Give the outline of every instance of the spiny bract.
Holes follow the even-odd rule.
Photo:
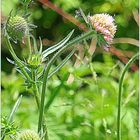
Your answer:
[[[9,37],[15,41],[20,40],[25,36],[27,35],[29,30],[28,28],[28,24],[27,22],[23,17],[16,15],[17,16],[13,16],[9,17],[9,18],[6,25],[6,31]]]
[[[25,130],[20,133],[19,134],[17,138],[17,140],[41,140],[39,137],[39,136],[35,131],[31,130]]]

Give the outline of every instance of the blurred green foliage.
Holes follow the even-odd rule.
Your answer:
[[[92,63],[92,65],[97,74],[97,82],[93,77],[88,75],[92,75],[90,68],[84,65],[79,68],[72,68],[69,63],[65,65],[58,74],[58,76],[54,76],[49,82],[47,92],[47,101],[51,95],[58,92],[58,95],[51,106],[49,110],[46,114],[48,128],[50,140],[68,139],[69,140],[78,140],[76,139],[85,140],[91,139],[93,138],[98,140],[101,139],[110,140],[115,139],[116,133],[116,125],[117,103],[118,83],[118,79],[120,75],[120,71],[123,66],[120,62],[113,71],[112,68],[115,65],[116,61],[112,59],[112,57],[107,54],[103,56],[109,58],[103,62],[96,62]],[[3,114],[8,114],[10,108],[13,104],[17,98],[17,94],[23,94],[24,96],[15,118],[17,124],[16,125],[20,126],[20,129],[28,128],[37,129],[37,120],[38,120],[36,104],[31,93],[23,88],[20,75],[14,73],[9,77],[13,77],[7,85],[7,75],[3,75],[2,85],[4,90],[2,90],[2,100]],[[138,72],[134,73],[128,72],[125,79],[124,83],[123,96],[123,109],[122,113],[123,117],[122,124],[122,136],[124,140],[135,140],[138,136],[138,126],[137,128],[138,118]],[[76,78],[73,84],[69,85],[66,82],[68,75],[68,71],[72,71],[70,70],[73,69],[73,73]],[[11,80],[15,78],[17,80]]]
[[[58,94],[46,115],[48,129],[50,140],[115,140],[116,136],[117,99],[118,89],[118,82],[120,73],[124,66],[117,58],[108,53],[101,52],[97,52],[94,56],[91,66],[83,64],[77,68],[73,68],[73,58],[60,70],[57,75],[52,77],[48,84],[47,91],[47,100],[49,100],[51,93]],[[2,111],[2,115],[6,116],[10,112],[13,105],[19,96],[20,94],[24,95],[20,106],[15,116],[14,121],[20,129],[31,128],[35,130],[37,129],[38,113],[35,101],[31,92],[24,87],[22,78],[6,60],[6,57],[10,58],[9,52],[2,41]],[[116,37],[130,37],[138,39],[138,26],[135,21],[132,12],[138,8],[138,0],[94,0],[53,0],[52,2],[57,5],[65,11],[75,16],[75,10],[81,7],[86,14],[90,13],[92,14],[106,12],[115,15],[115,20],[118,27],[117,30]],[[31,14],[30,19],[34,24],[38,26],[35,30],[33,34],[35,34],[37,39],[40,35],[42,39],[47,39],[47,43],[46,47],[56,42],[66,35],[73,29],[76,29],[75,36],[81,32],[77,27],[50,9],[43,6],[38,2],[32,2],[29,9]],[[123,140],[134,140],[138,138],[138,76],[138,72],[133,73],[130,71],[126,73],[123,89],[122,130],[122,136]],[[21,5],[18,0],[2,0],[2,15],[7,17],[11,9],[20,9]],[[134,53],[138,51],[138,47],[128,44],[118,44],[114,47],[124,50],[128,50]],[[15,49],[20,57],[25,56],[27,51],[21,44],[16,44]],[[75,80],[70,86],[66,82],[70,72],[75,76]],[[92,71],[91,67],[93,68],[97,75],[97,78]],[[57,61],[61,61],[61,59]]]

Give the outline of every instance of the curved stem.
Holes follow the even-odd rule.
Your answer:
[[[118,100],[118,107],[117,122],[117,140],[121,140],[121,100],[122,94],[123,80],[126,72],[132,63],[137,59],[138,59],[139,53],[138,53],[132,57],[125,66],[120,77],[119,83],[119,87]]]
[[[16,62],[18,66],[21,70],[27,79],[31,82],[32,82],[31,78],[28,74],[24,68],[25,67],[23,63],[22,65],[23,62],[19,59],[15,53],[9,40],[7,36],[6,35],[5,39],[7,46],[12,56]]]
[[[62,52],[63,54],[64,50],[65,50],[69,47],[74,45],[74,44],[78,43],[83,40],[86,39],[87,39],[93,36],[94,34],[95,36],[95,31],[92,30],[88,32],[83,34],[83,35],[80,36],[74,39],[67,44],[62,48],[55,54],[54,55],[53,57],[49,62],[45,70],[44,75],[42,90],[41,97],[41,103],[39,116],[38,127],[38,132],[40,132],[42,128],[43,115],[44,111],[45,93],[46,91],[46,85],[48,77],[49,71],[51,67],[51,66],[57,58],[60,54],[61,55]]]

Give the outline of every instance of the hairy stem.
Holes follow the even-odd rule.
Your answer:
[[[138,53],[132,57],[125,66],[120,77],[119,83],[119,87],[118,100],[118,107],[117,122],[117,140],[121,140],[121,102],[122,94],[123,82],[125,74],[128,69],[133,62],[137,59],[138,59],[139,54]]]
[[[65,50],[69,47],[73,46],[75,44],[80,42],[85,39],[87,39],[91,37],[95,34],[95,31],[91,30],[93,31],[88,31],[90,32],[85,33],[82,35],[74,39],[68,43],[55,54],[54,55],[53,57],[49,62],[44,72],[44,76],[42,89],[41,98],[41,103],[39,116],[38,127],[38,132],[40,132],[42,128],[42,125],[44,110],[45,94],[46,90],[46,85],[48,77],[49,71],[51,67],[51,66],[57,58],[57,57],[61,55],[64,51]]]

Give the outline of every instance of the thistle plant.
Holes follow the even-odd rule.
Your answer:
[[[92,39],[90,47],[86,47],[86,50],[87,53],[83,59],[84,63],[89,63],[89,67],[91,67],[91,65],[92,57],[97,47],[99,47],[99,46],[104,48],[104,50],[108,51],[111,43],[112,43],[114,37],[117,29],[117,27],[115,23],[115,19],[111,16],[108,14],[103,13],[99,14],[92,15],[88,14],[87,16],[85,15],[81,8],[80,9],[76,11],[76,17],[83,18],[89,28],[96,31],[95,35],[96,34]],[[73,79],[74,81],[74,77],[71,73],[67,81],[68,83],[72,83]],[[86,46],[88,46],[86,41],[84,41],[85,45]],[[75,61],[75,65],[76,67],[76,63]],[[77,59],[76,62],[78,59],[77,57]]]
[[[37,41],[33,35],[31,33],[31,27],[35,27],[33,26],[29,26],[32,24],[28,24],[27,19],[26,20],[23,16],[17,15],[13,15],[15,16],[10,15],[6,23],[5,28],[5,41],[8,48],[14,60],[15,61],[12,61],[8,59],[8,61],[15,65],[16,68],[18,72],[22,75],[25,80],[25,85],[27,88],[31,88],[37,104],[39,114],[38,125],[38,131],[39,137],[36,135],[34,139],[34,134],[33,136],[31,131],[27,131],[18,136],[18,140],[29,139],[33,139],[38,140],[38,139],[43,137],[44,140],[49,140],[46,123],[44,115],[45,107],[45,100],[47,96],[46,86],[49,79],[65,65],[74,53],[75,53],[76,49],[74,46],[75,44],[80,43],[84,40],[87,40],[97,36],[98,41],[99,46],[109,46],[110,40],[111,42],[113,38],[116,31],[116,26],[114,25],[114,21],[112,17],[108,15],[104,14],[99,14],[92,17],[86,17],[86,20],[88,20],[88,24],[90,27],[88,32],[81,34],[81,35],[70,40],[70,39],[74,33],[73,29],[65,38],[55,45],[52,46],[44,50],[43,51],[43,47],[41,39],[39,39],[40,41],[39,47],[37,44]],[[21,60],[16,54],[11,43],[11,41],[22,41],[23,38],[25,38],[25,46],[27,46],[29,50],[28,57],[28,58]],[[71,52],[64,58],[60,64],[58,64],[52,71],[51,68],[52,66],[59,56],[67,50],[69,48],[71,48]]]

